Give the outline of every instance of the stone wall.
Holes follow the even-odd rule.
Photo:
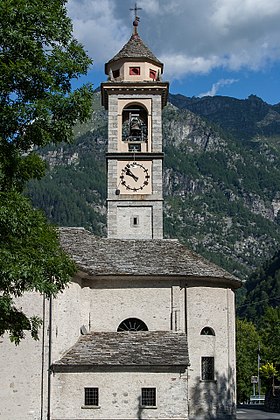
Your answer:
[[[132,372],[122,371],[116,372],[69,373],[56,373],[53,383],[52,401],[53,413],[52,420],[97,419],[166,419],[188,419],[187,399],[186,374],[175,372],[164,373],[154,372]],[[84,387],[99,387],[99,408],[84,408]],[[141,387],[156,387],[156,408],[141,408]]]
[[[87,280],[84,284],[82,291],[82,298],[84,310],[82,321],[90,331],[103,332],[116,332],[119,325],[122,321],[128,318],[137,318],[143,320],[150,331],[170,331],[172,299],[172,282],[169,280],[148,278],[147,279],[136,278],[103,279]],[[129,255],[129,248],[127,252]]]
[[[43,360],[45,366],[47,366],[48,356],[48,343],[46,342],[44,348],[42,345],[42,333],[40,336],[40,341],[34,341],[27,331],[26,338],[17,346],[10,342],[7,334],[0,338],[0,369],[1,375],[0,398],[0,418],[4,420],[27,420],[40,419],[41,403],[41,392],[42,378],[41,373]],[[26,294],[24,298],[19,300],[19,305],[30,314],[35,314],[43,318],[43,297],[38,294]],[[47,375],[44,369],[43,381],[43,385],[47,383]],[[48,316],[46,310],[46,317]]]
[[[190,365],[188,378],[190,418],[194,419],[207,418],[208,414],[220,419],[235,418],[236,413],[235,402],[235,327],[234,294],[231,289],[216,287],[211,287],[195,287],[191,286],[187,288],[187,308],[188,318],[187,323],[189,350]],[[201,377],[201,357],[214,357],[214,381],[203,381]],[[205,326],[210,327],[214,330],[215,335],[201,335],[201,331]]]
[[[25,339],[17,346],[11,343],[7,334],[0,338],[0,371],[1,375],[0,398],[0,418],[4,420],[40,420],[42,409],[43,416],[46,420],[47,407],[48,368],[49,350],[49,301],[45,300],[45,310],[43,315],[43,296],[37,293],[26,293],[23,298],[18,300],[18,304],[28,315],[36,315],[45,320],[44,329],[41,328],[39,341],[32,340],[28,331]],[[80,328],[82,324],[82,313],[86,308],[81,304],[80,295],[81,289],[78,283],[72,282],[69,287],[52,302],[53,313],[52,332],[52,360],[56,360],[75,343],[80,335]],[[43,333],[44,335],[44,346],[43,343]]]
[[[83,373],[53,374],[52,379],[52,406],[54,415],[53,419],[71,419],[69,412],[71,406],[76,410],[77,418],[93,418],[93,410],[82,409],[83,388],[87,386],[99,386],[103,393],[102,399],[108,406],[102,403],[102,409],[94,409],[94,418],[105,418],[116,409],[113,418],[121,418],[122,407],[128,407],[130,417],[134,406],[134,418],[136,413],[143,418],[187,418],[187,405],[192,419],[206,418],[210,415],[222,418],[235,418],[235,378],[234,293],[229,289],[213,284],[209,288],[209,280],[204,283],[190,280],[185,290],[185,281],[174,278],[136,277],[118,277],[78,279],[53,301],[52,348],[52,361],[59,360],[63,354],[73,346],[80,336],[80,329],[83,324],[87,331],[116,331],[120,323],[127,318],[139,318],[145,322],[150,331],[184,331],[187,324],[190,365],[187,376],[170,373],[102,372],[89,374]],[[0,364],[1,376],[0,399],[0,418],[7,420],[40,420],[41,398],[42,341],[36,342],[28,337],[17,348],[5,337],[0,340]],[[158,409],[150,409],[143,412],[136,411],[139,391],[144,385],[157,386],[159,399]],[[47,404],[48,330],[48,312],[46,307],[43,389],[43,410],[45,416]],[[215,357],[215,381],[201,381],[201,359],[202,355]],[[42,296],[30,293],[22,300],[21,305],[24,309],[29,307],[29,313],[42,314]],[[199,333],[205,325],[213,328],[216,336],[203,336]],[[66,382],[65,374],[70,378]]]
[[[107,173],[108,185],[107,216],[108,238],[145,239],[163,239],[163,210],[162,187],[162,156],[153,156],[140,153],[134,155],[124,157],[121,155],[123,144],[121,137],[122,132],[121,127],[122,122],[121,113],[122,107],[127,103],[138,103],[144,106],[148,105],[150,126],[149,127],[148,150],[154,153],[162,153],[162,124],[161,95],[149,94],[138,94],[131,90],[125,95],[121,94],[117,95],[109,95],[108,118],[108,153],[120,153],[119,157],[116,156],[108,158],[108,168]],[[138,191],[134,193],[123,188],[120,184],[120,179],[121,169],[128,163],[130,158],[140,162],[149,170],[150,182],[143,191]],[[130,225],[134,216],[139,216],[139,226],[134,226]],[[118,188],[120,194],[115,194]],[[119,102],[122,106],[118,109]]]

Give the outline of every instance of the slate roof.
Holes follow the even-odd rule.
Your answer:
[[[208,280],[219,279],[227,282],[230,287],[237,288],[241,286],[241,281],[223,269],[208,261],[199,255],[189,250],[177,240],[171,239],[153,240],[141,240],[119,239],[98,238],[83,228],[59,228],[61,244],[65,251],[70,254],[77,264],[80,270],[86,273],[90,276],[157,276],[162,277],[169,276],[175,276]]]
[[[105,66],[105,70],[107,75],[108,64],[109,64],[122,59],[129,60],[136,59],[147,59],[163,67],[163,65],[155,56],[150,50],[144,43],[138,34],[136,35],[133,34],[127,43],[123,47]]]
[[[63,367],[80,367],[89,368],[109,366],[125,367],[145,367],[152,366],[165,367],[176,366],[187,367],[189,364],[186,335],[182,333],[176,333],[168,331],[140,331],[138,332],[94,332],[81,336],[76,344],[58,361],[53,364],[53,370],[63,370]]]

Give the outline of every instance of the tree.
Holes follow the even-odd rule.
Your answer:
[[[66,0],[2,0],[0,11],[0,334],[8,330],[12,339],[17,343],[24,335],[24,330],[31,330],[32,337],[36,338],[40,321],[36,317],[28,316],[16,307],[14,299],[21,296],[27,291],[37,291],[53,297],[65,287],[75,269],[73,264],[60,248],[56,231],[50,227],[42,214],[34,209],[22,194],[25,184],[32,178],[41,178],[45,170],[45,164],[36,153],[36,149],[49,143],[70,142],[73,137],[73,127],[76,122],[84,122],[90,114],[93,90],[90,84],[72,91],[71,80],[87,73],[91,60],[82,47],[73,37],[71,20],[67,17]]]
[[[1,139],[0,137],[1,190],[9,190],[13,187],[22,188],[25,182],[31,177],[42,175],[42,165],[39,159],[35,159],[30,151],[36,146],[43,146],[49,143],[68,142],[73,138],[73,126],[76,121],[83,122],[89,115],[92,97],[92,86],[84,86],[76,90],[71,91],[71,80],[82,74],[86,74],[91,62],[80,44],[73,38],[71,21],[66,14],[65,0],[2,0],[0,11],[0,92],[1,107],[0,114]]]
[[[258,372],[258,347],[260,339],[255,327],[252,323],[245,320],[241,320],[237,319],[236,329],[237,327],[236,336],[236,347],[237,369],[237,394],[238,402],[244,402],[248,400],[252,392],[251,380],[251,376],[257,376]]]
[[[263,361],[271,362],[275,364],[278,369],[280,366],[280,355],[279,351],[280,345],[280,307],[275,308],[269,307],[266,311],[260,322],[260,333],[263,343],[265,347],[265,352],[264,356]]]
[[[261,366],[260,368],[260,372],[262,376],[266,379],[270,379],[274,377],[278,374],[278,372],[275,366],[271,363],[267,362],[267,363]]]
[[[272,391],[272,395],[275,396],[275,378],[277,378],[278,372],[275,366],[271,363],[267,362],[267,363],[261,366],[260,369],[260,373],[261,375],[264,379],[266,383],[266,395],[269,395]]]
[[[271,258],[263,263],[261,267],[253,272],[245,283],[246,292],[246,296],[242,305],[238,309],[238,315],[254,322],[254,324],[259,326],[262,318],[266,312],[268,308],[272,307],[276,308],[279,307],[280,295],[280,250]]]
[[[33,338],[38,338],[38,329],[41,321],[35,316],[28,317],[23,311],[17,308],[13,301],[13,297],[19,297],[29,291],[35,291],[44,294],[48,297],[56,296],[58,292],[63,290],[69,279],[75,273],[75,265],[63,251],[58,244],[57,232],[46,220],[45,216],[38,210],[34,210],[27,198],[16,192],[14,193],[0,193],[1,200],[0,215],[0,288],[2,294],[0,301],[0,336],[6,331],[10,332],[11,339],[17,343],[24,337],[24,330],[30,330]]]

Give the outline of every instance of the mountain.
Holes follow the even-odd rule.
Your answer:
[[[259,321],[269,307],[276,308],[280,308],[280,250],[273,257],[263,263],[260,268],[253,272],[245,283],[245,289],[246,293],[243,301],[238,310],[238,314],[239,316],[255,323]]]
[[[212,97],[208,96],[200,98],[195,97],[189,98],[179,94],[175,95],[169,94],[169,101],[174,105],[180,109],[186,109],[204,118],[213,123],[215,123],[241,141],[249,140],[255,137],[263,137],[280,135],[280,103],[276,105],[269,105],[260,98],[254,95],[250,95],[247,99],[239,99],[221,96],[216,96]]]
[[[164,137],[166,141],[165,178],[166,204],[166,233],[177,237],[190,245],[196,250],[236,274],[244,273],[257,265],[265,255],[269,255],[278,247],[279,228],[277,217],[279,201],[279,182],[280,178],[279,149],[274,147],[277,140],[265,138],[243,142],[215,126],[208,123],[189,111],[168,106],[164,113]]]
[[[187,98],[181,95],[170,95],[170,101],[163,113],[163,132],[165,156],[164,165],[165,225],[165,236],[178,238],[191,248],[243,279],[256,267],[277,251],[280,238],[280,148],[280,128],[278,124],[279,106],[270,106],[255,96],[243,101],[232,98]],[[105,155],[107,144],[107,114],[100,104],[100,93],[96,91],[91,120],[86,124],[75,127],[76,141],[70,145],[51,146],[39,152],[51,167],[47,174],[40,182],[34,181],[30,184],[28,193],[32,198],[34,205],[43,209],[51,221],[64,226],[83,226],[99,235],[106,235],[106,170]],[[262,121],[270,121],[266,132],[260,129]],[[243,131],[240,121],[243,114]],[[254,106],[259,110],[254,113]]]

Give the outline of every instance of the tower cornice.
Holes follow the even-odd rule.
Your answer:
[[[118,94],[116,95],[125,94],[141,94],[148,95],[146,94],[158,95],[160,94],[162,98],[162,109],[167,103],[169,87],[169,82],[163,82],[155,81],[157,82],[145,81],[136,83],[127,81],[123,82],[113,82],[109,81],[101,84],[101,89],[102,105],[108,110],[108,96],[111,94]]]
[[[109,152],[107,153],[106,154],[106,159],[130,160],[144,161],[148,159],[161,159],[161,161],[164,157],[164,153],[163,152],[159,152],[155,153],[154,152],[148,153],[142,153],[144,152],[139,153],[135,152],[136,153],[130,152]]]

